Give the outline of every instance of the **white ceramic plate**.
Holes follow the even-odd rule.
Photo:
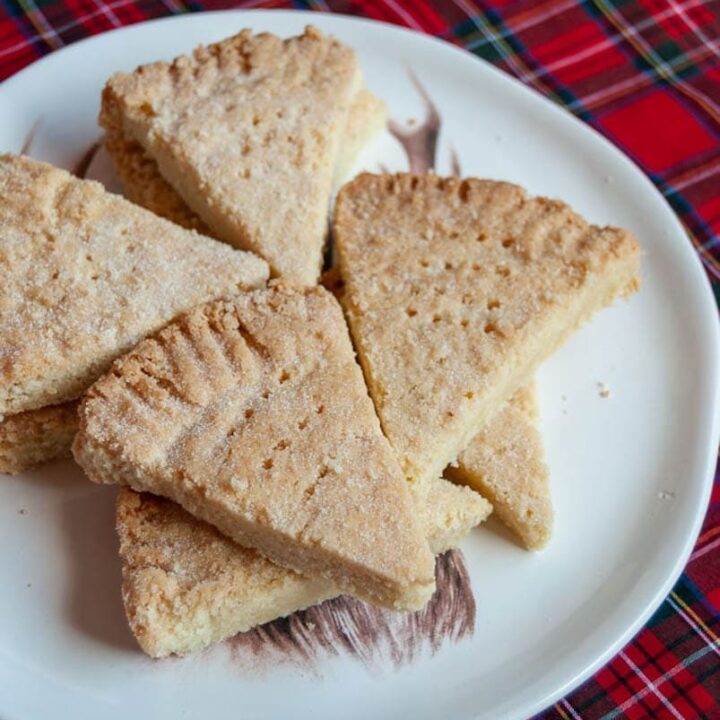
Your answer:
[[[100,89],[111,72],[188,50],[199,43],[219,39],[247,26],[284,35],[297,34],[309,20],[357,48],[369,87],[388,101],[393,118],[422,120],[423,103],[407,72],[414,71],[443,117],[437,156],[437,172],[448,173],[453,148],[461,159],[462,173],[516,181],[536,193],[564,198],[593,222],[619,224],[635,231],[644,249],[642,293],[603,312],[540,371],[542,419],[557,514],[554,540],[543,554],[526,553],[493,528],[476,531],[463,545],[477,604],[474,635],[398,667],[381,661],[368,668],[342,653],[307,665],[240,662],[228,643],[184,660],[152,661],[140,654],[126,626],[120,600],[112,489],[90,485],[69,461],[0,482],[0,617],[0,715],[7,720],[43,718],[211,717],[215,718],[302,717],[525,718],[578,685],[626,643],[667,594],[687,559],[706,508],[718,435],[718,330],[715,307],[704,274],[677,219],[647,179],[621,153],[569,115],[496,70],[452,46],[391,26],[341,17],[281,12],[233,12],[187,16],[130,27],[76,44],[33,65],[0,87],[0,149],[18,151],[34,126],[30,154],[73,169],[99,134],[96,122]],[[407,160],[389,132],[363,154],[359,167],[403,169]],[[108,178],[100,156],[90,173]],[[604,383],[612,395],[602,399],[597,383]]]

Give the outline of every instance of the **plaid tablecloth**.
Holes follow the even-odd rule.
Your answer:
[[[39,57],[94,33],[168,14],[242,7],[290,7],[368,16],[424,31],[463,46],[554,100],[600,131],[633,158],[651,178],[681,218],[720,299],[720,0],[535,0],[480,2],[469,0],[381,0],[310,2],[195,0],[0,0],[0,80],[9,76]],[[718,471],[708,513],[698,542],[682,577],[647,625],[619,655],[584,685],[538,717],[544,720],[563,718],[660,718],[720,718],[720,475]]]

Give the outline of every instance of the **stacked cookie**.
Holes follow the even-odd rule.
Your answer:
[[[100,112],[107,148],[130,203],[48,165],[9,155],[0,160],[2,256],[10,282],[3,288],[0,462],[10,472],[66,452],[72,437],[75,458],[93,482],[121,484],[117,513],[126,615],[142,648],[151,655],[182,654],[343,593],[399,611],[421,608],[434,591],[433,555],[450,549],[489,515],[492,507],[529,549],[543,546],[552,531],[552,509],[537,422],[533,377],[540,363],[595,311],[638,288],[639,249],[625,230],[592,227],[563,203],[533,197],[509,183],[419,175],[362,175],[340,189],[332,223],[338,265],[319,283],[331,196],[362,147],[384,124],[385,105],[365,89],[353,51],[312,29],[289,40],[246,32],[168,63],[156,63],[109,80]]]

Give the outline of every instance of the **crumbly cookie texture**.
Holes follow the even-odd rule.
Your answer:
[[[335,242],[340,271],[345,284],[343,301],[359,357],[385,433],[399,456],[406,477],[421,483],[438,475],[454,460],[506,399],[530,381],[540,362],[553,352],[582,322],[620,295],[628,296],[639,288],[640,250],[632,234],[617,228],[591,226],[562,202],[528,196],[522,188],[507,183],[472,179],[441,178],[433,175],[362,175],[342,188],[335,206]]]
[[[23,156],[1,155],[0,160],[0,267],[4,276],[0,288],[0,414],[8,415],[76,399],[117,357],[181,312],[203,301],[264,284],[270,272],[264,260],[178,227],[104,190],[98,183],[76,179],[67,172]]]
[[[120,128],[106,127],[104,142],[105,148],[113,163],[116,176],[122,187],[123,195],[129,200],[185,228],[196,230],[200,233],[211,236],[212,232],[197,214],[193,212],[160,173],[157,164],[138,142],[126,136]]]
[[[302,284],[315,284],[320,271],[334,171],[351,101],[361,85],[360,70],[353,50],[309,27],[303,35],[283,40],[271,34],[254,35],[248,30],[214,45],[197,48],[192,55],[146,65],[132,73],[115,75],[105,86],[100,123],[107,128],[120,127],[124,136],[139,143],[158,165],[160,173],[217,237],[235,246],[253,251],[267,259],[274,273]]]
[[[279,564],[306,575],[322,577],[342,591],[383,606],[409,610],[422,606],[434,590],[433,559],[415,513],[410,491],[376,417],[337,300],[322,287],[298,289],[274,283],[269,288],[242,294],[228,301],[214,301],[185,314],[116,362],[110,372],[91,387],[80,405],[80,428],[73,447],[74,456],[93,481],[125,484],[175,500],[187,510],[244,546],[254,547]]]
[[[538,412],[535,385],[534,381],[522,388],[494,414],[492,418],[461,453],[456,462],[446,468],[445,475],[453,481],[467,485],[491,501],[496,516],[516,534],[527,549],[541,549],[551,538],[554,515],[550,491],[548,469],[544,461],[544,450],[538,426]],[[334,267],[324,273],[320,283],[336,296],[342,305],[344,298],[344,285],[338,269]]]
[[[321,602],[338,594],[338,590],[321,578],[306,577],[272,563],[256,551],[236,544],[221,534],[212,526],[195,518],[172,501],[122,486],[118,495],[116,520],[123,574],[122,593],[129,624],[143,650],[154,658],[173,654],[184,655],[256,626]],[[490,504],[475,492],[437,478],[430,485],[427,495],[418,500],[418,516],[434,553],[439,554],[454,546],[476,525],[485,520],[491,509]]]
[[[71,456],[71,447],[78,423],[76,401],[32,410],[5,417],[0,423],[0,473],[16,474],[50,460]]]
[[[344,133],[342,137],[338,156],[334,171],[334,178],[333,184],[336,190],[345,182],[354,164],[364,147],[378,134],[385,128],[387,121],[387,108],[385,103],[366,88],[361,88],[356,94],[350,107]]]
[[[551,537],[553,525],[553,509],[549,484],[549,473],[545,463],[541,436],[537,427],[538,415],[535,385],[532,383],[519,391],[494,415],[492,419],[471,441],[458,457],[457,463],[445,469],[447,476],[470,487],[490,500],[498,518],[516,534],[527,549],[537,550],[545,546]]]
[[[124,194],[128,199],[179,225],[212,236],[212,232],[187,205],[160,173],[157,164],[139,143],[127,137],[124,133],[116,115],[109,112],[102,115],[106,124],[105,147],[114,164],[117,177],[122,186]],[[386,105],[364,87],[356,95],[350,107],[345,132],[342,139],[334,174],[334,183],[336,187],[345,180],[363,147],[384,127],[386,120]]]

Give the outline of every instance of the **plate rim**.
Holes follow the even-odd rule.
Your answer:
[[[625,153],[597,130],[520,80],[460,46],[432,35],[383,21],[353,15],[302,10],[252,8],[202,11],[156,18],[111,29],[82,39],[42,56],[0,83],[0,100],[12,95],[15,87],[33,81],[33,75],[45,72],[45,68],[62,56],[64,60],[73,54],[83,54],[116,33],[130,33],[148,25],[188,23],[202,16],[231,15],[235,17],[305,17],[308,23],[361,25],[414,36],[416,40],[434,45],[437,50],[455,52],[458,62],[479,62],[483,68],[517,91],[527,91],[561,122],[571,122],[602,144],[604,152],[612,154],[656,200],[661,202],[669,222],[668,242],[677,246],[680,256],[692,274],[696,291],[692,301],[703,331],[700,344],[713,372],[706,381],[710,389],[706,402],[697,415],[703,417],[704,437],[700,444],[707,449],[702,460],[704,476],[692,524],[686,532],[684,543],[665,573],[665,580],[656,590],[652,598],[616,638],[607,644],[604,651],[554,689],[533,701],[512,708],[513,717],[523,717],[541,712],[574,690],[613,658],[641,629],[667,596],[683,572],[701,529],[713,487],[717,448],[720,441],[720,325],[716,303],[705,268],[679,218],[662,194],[642,169]]]

